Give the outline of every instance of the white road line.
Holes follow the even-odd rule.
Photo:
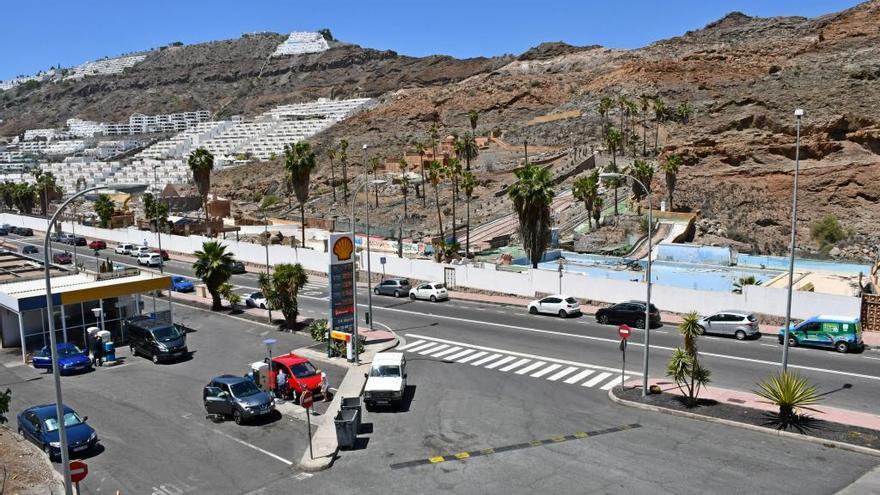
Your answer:
[[[530,359],[520,359],[520,360],[499,370],[499,371],[503,372],[507,372],[510,371],[531,361]]]
[[[487,352],[477,352],[477,353],[457,360],[457,362],[462,363],[466,363],[474,359],[478,358],[487,354]]]
[[[557,364],[553,364],[531,375],[530,376],[534,378],[539,378],[561,367],[561,365]]]
[[[779,347],[778,345],[770,344],[760,343],[760,345],[768,347]]]
[[[399,351],[405,351],[417,346],[424,344],[426,342],[423,340],[415,340],[417,341],[408,344],[400,348]]]
[[[435,347],[439,344],[436,342],[428,342],[427,344],[423,344],[417,347],[410,348],[408,351],[411,352],[417,352],[434,347]]]
[[[220,435],[230,439],[240,444],[248,447],[259,452],[264,454],[285,464],[288,466],[292,466],[294,463],[275,454],[261,448],[257,446],[241,440],[219,430],[213,429],[210,430]]]
[[[471,365],[475,366],[479,366],[499,358],[502,357],[502,354],[494,354],[490,356],[471,363]]]
[[[501,365],[509,362],[515,359],[517,359],[513,356],[509,356],[494,362],[484,367],[487,369],[493,369]]]
[[[612,376],[612,373],[603,372],[587,381],[581,385],[587,387],[592,387],[595,385]]]
[[[453,361],[461,357],[471,353],[476,352],[472,349],[467,349],[465,350],[457,353],[451,356],[446,357],[446,360],[450,360]]]
[[[578,369],[579,368],[571,366],[547,378],[548,381],[556,381]]]
[[[435,354],[431,354],[432,357],[439,358],[446,355],[457,352],[457,351],[461,350],[461,347],[456,346]]]
[[[563,383],[570,384],[574,383],[592,374],[595,370],[585,370],[563,381],[565,382]]]
[[[530,365],[515,372],[515,374],[520,375],[522,375],[538,368],[548,363],[542,361],[538,361]]]
[[[616,385],[626,380],[626,378],[622,381],[620,376],[617,376],[617,377],[609,381],[601,387],[599,388],[602,390],[608,390],[612,388]]]
[[[417,351],[420,354],[426,355],[427,354],[442,350],[443,349],[447,348],[450,346],[447,344],[442,344],[438,346],[433,348],[428,348]]]
[[[863,355],[864,359],[875,360],[880,360],[880,358],[874,357],[864,356]]]

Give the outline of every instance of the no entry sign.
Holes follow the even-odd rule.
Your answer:
[[[70,461],[70,470],[71,482],[78,483],[84,479],[85,479],[88,473],[88,469],[87,464],[83,462],[78,460]]]
[[[308,391],[304,391],[301,400],[301,406],[306,409],[310,409],[313,404],[313,397],[311,392],[307,390]]]
[[[623,340],[627,340],[629,336],[630,336],[632,331],[630,327],[627,324],[623,324],[619,326],[618,331],[619,335]]]

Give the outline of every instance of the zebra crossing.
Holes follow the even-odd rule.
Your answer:
[[[608,390],[624,381],[641,376],[637,372],[621,374],[620,370],[602,366],[563,360],[554,358],[498,349],[408,333],[407,337],[412,340],[397,350],[405,352],[500,372],[588,388],[596,388],[600,390]]]

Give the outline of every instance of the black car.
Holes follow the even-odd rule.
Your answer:
[[[234,274],[241,274],[246,273],[246,271],[244,263],[240,261],[232,261],[229,265],[230,271]]]
[[[270,415],[275,411],[275,401],[267,392],[260,390],[250,378],[231,375],[221,375],[211,380],[203,389],[203,400],[206,411],[210,414],[225,417],[232,417],[236,424],[241,424],[247,420]]]
[[[22,249],[22,254],[37,254],[39,251],[37,247],[32,245],[25,245]]]
[[[9,229],[8,229],[4,227],[0,227],[0,236],[5,236],[9,234]]]
[[[596,313],[596,319],[599,324],[625,324],[640,328],[645,328],[645,303],[642,301],[627,301],[607,307],[599,309]],[[660,315],[658,309],[651,303],[650,318],[651,327],[655,327],[660,325]]]
[[[73,245],[80,246],[86,246],[87,244],[87,240],[85,237],[79,236],[75,236],[72,242]]]
[[[128,335],[130,348],[132,356],[142,355],[151,359],[154,363],[186,357],[189,353],[186,342],[186,331],[178,325],[170,322],[169,318],[151,318],[147,316],[140,316],[129,319],[126,323],[126,330]]]
[[[21,236],[33,236],[34,234],[32,228],[20,227],[16,233]]]

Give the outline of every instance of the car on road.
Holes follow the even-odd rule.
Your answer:
[[[63,243],[66,244],[73,244],[74,235],[70,233],[57,233],[50,236],[50,241]]]
[[[396,297],[404,296],[409,293],[412,288],[408,279],[403,278],[387,279],[383,281],[374,287],[374,293],[377,295],[390,295]]]
[[[48,455],[51,460],[60,460],[61,455],[56,404],[46,404],[27,408],[17,414],[18,432],[21,436],[36,445]],[[70,407],[63,405],[64,423],[70,457],[75,458],[90,451],[95,448],[99,441],[96,431],[87,422],[88,417],[81,417]]]
[[[268,304],[265,296],[262,292],[258,291],[249,294],[245,299],[245,303],[247,307],[253,307],[257,308],[266,309]]]
[[[276,375],[282,368],[287,376],[287,395],[291,396],[298,402],[304,391],[308,390],[312,392],[313,396],[319,396],[321,388],[321,374],[308,359],[307,359],[292,352],[288,354],[277,356],[272,358],[272,367],[269,372],[270,383],[274,386],[277,382]]]
[[[607,307],[601,308],[596,312],[596,319],[599,324],[625,324],[641,328],[645,328],[645,302],[641,301],[627,301]],[[650,314],[650,324],[652,328],[660,325],[660,315],[658,309],[651,303]]]
[[[2,227],[0,227],[0,236],[5,236],[9,234],[10,233],[8,228]]]
[[[92,362],[87,352],[80,349],[75,344],[62,342],[57,344],[59,372],[63,375],[81,371],[92,369]],[[41,369],[52,370],[52,358],[49,345],[34,353],[32,360],[32,364],[35,369]]]
[[[232,274],[242,274],[247,273],[245,267],[244,263],[240,261],[233,260],[229,265],[229,268]]]
[[[442,283],[431,282],[418,285],[410,290],[409,295],[410,299],[414,300],[418,299],[429,300],[432,302],[448,299],[448,292],[444,284]]]
[[[165,318],[151,318],[147,316],[137,316],[126,321],[125,326],[129,339],[129,345],[132,356],[143,356],[148,357],[155,363],[188,357],[189,353],[186,341],[186,333],[185,329]]]
[[[89,248],[95,250],[99,250],[106,249],[107,246],[105,241],[101,240],[92,240],[88,245]]]
[[[533,301],[528,304],[528,310],[530,314],[540,314],[538,313],[558,315],[563,318],[567,318],[568,316],[581,314],[581,309],[580,304],[573,296],[561,295],[552,295]]]
[[[752,312],[739,310],[724,310],[711,315],[700,318],[698,322],[702,332],[706,334],[728,335],[733,336],[738,340],[743,340],[759,334],[759,327],[757,318]]]
[[[39,249],[35,246],[31,245],[24,245],[22,249],[22,254],[35,254],[39,253]]]
[[[52,259],[53,263],[58,264],[72,264],[72,257],[70,253],[65,251],[66,252],[57,253],[53,254]]]
[[[171,279],[172,286],[172,290],[179,292],[190,292],[194,291],[194,284],[189,280],[183,277],[179,276],[173,276]]]
[[[147,246],[138,246],[131,249],[128,254],[132,257],[138,258],[144,254],[152,254],[151,249]]]
[[[239,376],[229,375],[221,375],[212,379],[203,389],[203,401],[206,411],[210,414],[226,417],[230,417],[239,425],[251,419],[267,416],[275,411],[275,402],[271,395],[259,389],[252,379]]]
[[[392,405],[399,409],[404,399],[407,377],[405,356],[399,352],[384,352],[375,354],[372,362],[370,372],[364,375],[367,379],[364,389],[364,400],[365,406],[369,411],[377,405]]]
[[[23,227],[19,227],[16,233],[17,235],[22,236],[33,236],[34,234],[32,229],[30,228]]]
[[[789,325],[789,346],[793,347],[798,345],[831,348],[841,353],[853,352],[861,352],[865,346],[862,339],[860,318],[855,317],[824,315],[819,315],[811,317],[796,325]],[[784,328],[780,328],[778,338],[780,345],[784,344]]]
[[[120,243],[115,247],[114,251],[116,254],[120,254],[125,255],[130,253],[136,247],[132,244],[128,243]]]
[[[138,264],[141,265],[153,267],[157,267],[163,264],[162,257],[157,253],[147,252],[139,255],[137,259]]]
[[[73,240],[70,244],[77,246],[86,246],[88,242],[86,238],[82,236],[74,236]]]
[[[157,249],[153,249],[152,252],[159,254],[162,258],[164,261],[170,260],[170,256],[168,252],[167,251],[163,249],[161,250]]]

